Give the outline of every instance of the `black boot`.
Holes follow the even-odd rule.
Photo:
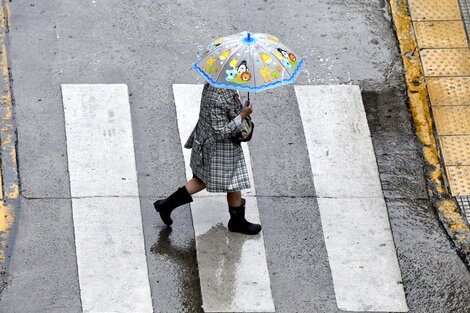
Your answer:
[[[229,212],[231,217],[228,223],[228,227],[229,231],[243,233],[243,234],[252,235],[258,234],[261,230],[261,225],[248,222],[245,218],[245,205],[246,201],[242,197],[242,202],[241,206],[237,207],[233,207],[229,205]]]
[[[175,192],[166,199],[159,200],[154,203],[154,206],[157,212],[159,212],[161,218],[164,223],[168,226],[172,224],[173,222],[170,215],[171,215],[172,210],[181,205],[189,203],[193,201],[192,197],[188,192],[185,186],[181,187]]]

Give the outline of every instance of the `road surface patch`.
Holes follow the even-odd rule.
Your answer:
[[[190,203],[196,240],[196,249],[204,312],[275,312],[272,296],[264,242],[263,233],[253,236],[228,232],[227,223],[229,219],[228,207],[225,194],[217,194],[204,191],[193,196],[195,201]],[[183,146],[196,124],[199,113],[200,102],[203,85],[173,84],[173,90],[176,107],[180,139]],[[248,145],[242,143],[252,188],[241,193],[246,200],[246,219],[254,223],[260,223]],[[192,175],[189,164],[191,150],[183,148],[187,178],[191,179]]]
[[[323,231],[331,269],[338,309],[350,311],[383,311],[408,312],[402,280],[388,217],[387,209],[383,195],[375,156],[360,91],[358,86],[345,85],[343,86],[294,86],[296,92],[307,144],[315,188],[317,193]]]
[[[62,84],[62,91],[65,119],[74,229],[81,298],[84,312],[106,312],[153,313],[144,243],[135,161],[132,129],[127,84]]]

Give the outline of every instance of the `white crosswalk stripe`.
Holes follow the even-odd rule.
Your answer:
[[[375,156],[359,88],[358,86],[342,85],[344,86],[295,86],[296,93],[304,128],[316,192],[317,193],[324,236],[330,264],[338,307],[343,310],[352,311],[383,311],[404,312],[408,311],[398,262],[380,182]]]
[[[196,247],[204,312],[274,312],[274,306],[272,298],[263,235],[249,236],[228,232],[227,225],[229,215],[225,195],[205,193],[201,191],[201,196],[195,195],[191,208],[196,238]],[[194,85],[174,84],[173,88],[178,119],[180,138],[183,144],[190,134],[197,121],[203,85]],[[248,146],[245,143],[243,147],[252,186],[251,190],[244,191],[243,195],[246,199],[246,215],[248,220],[255,223],[260,223],[256,198]],[[189,166],[190,150],[183,148],[188,179],[193,176]]]
[[[143,237],[131,122],[127,86],[121,84],[101,85],[76,85],[64,84],[62,89],[66,128],[68,161],[70,177],[74,228],[80,288],[83,312],[98,313],[107,312],[146,313],[153,312]]]

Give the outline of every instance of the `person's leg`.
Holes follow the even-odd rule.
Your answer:
[[[241,204],[242,203],[241,198],[241,192],[239,191],[235,191],[237,192],[227,192],[227,201],[229,205],[230,206],[235,207],[239,207]]]
[[[206,185],[199,179],[194,177],[188,181],[185,185],[186,189],[188,192],[191,195],[201,191],[206,188]]]
[[[228,227],[229,231],[238,232],[249,235],[255,235],[261,231],[261,225],[248,222],[245,218],[245,199],[241,198],[241,191],[235,192],[227,192],[227,200],[229,208],[230,218],[228,223]]]

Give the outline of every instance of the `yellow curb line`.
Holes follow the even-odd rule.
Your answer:
[[[428,193],[431,201],[437,211],[441,221],[450,236],[456,245],[460,255],[465,261],[468,267],[470,264],[470,229],[465,220],[459,211],[457,203],[448,192],[443,179],[437,142],[433,130],[433,121],[431,115],[427,89],[424,78],[419,52],[414,34],[406,0],[389,0],[389,3],[396,32],[399,42],[400,49],[405,70],[406,82],[410,108],[416,131],[416,134],[423,146],[423,156],[428,165],[427,168],[427,177]]]
[[[10,17],[10,8],[8,0],[6,3],[2,0],[0,3],[0,50],[1,56],[0,60],[1,64],[3,78],[2,85],[0,92],[0,133],[1,170],[0,225],[0,274],[5,274],[8,261],[6,257],[9,246],[12,240],[11,236],[12,227],[15,221],[15,211],[18,206],[19,188],[17,165],[16,146],[16,132],[14,124],[13,111],[12,104],[13,106],[10,78],[10,73],[6,43],[6,35],[11,24]]]

